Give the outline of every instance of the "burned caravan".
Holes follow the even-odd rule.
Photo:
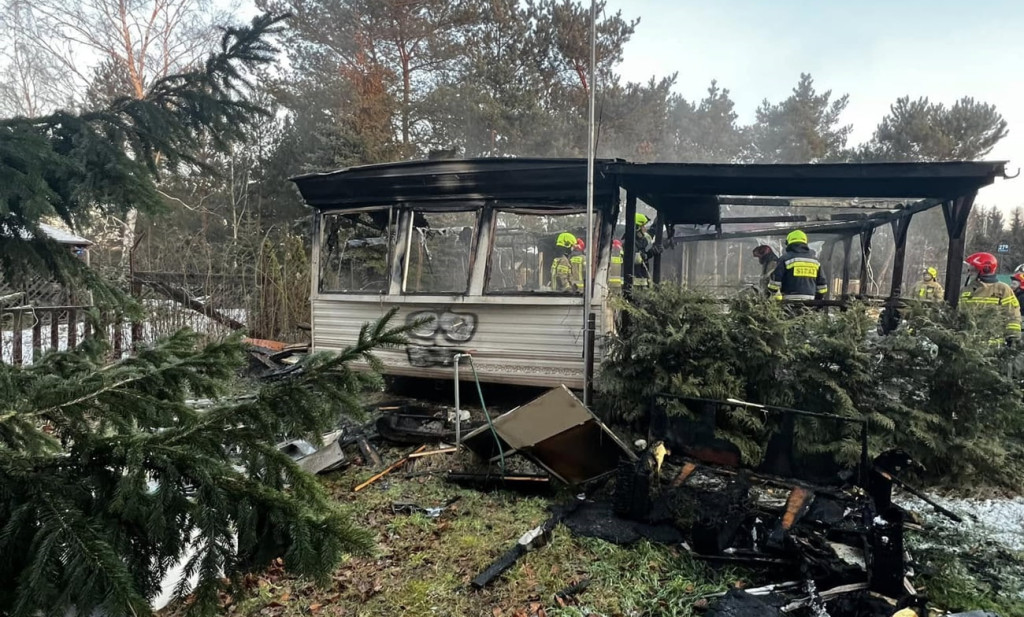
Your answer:
[[[586,162],[581,160],[481,159],[412,162],[359,167],[294,179],[307,203],[315,208],[312,293],[312,340],[314,350],[338,349],[354,341],[362,325],[399,306],[398,320],[411,323],[427,318],[426,325],[411,331],[406,349],[378,352],[389,374],[450,379],[454,354],[471,351],[481,380],[518,384],[583,387],[584,307],[582,295],[551,291],[549,274],[557,235],[564,230],[585,239]],[[600,173],[595,184],[594,248],[595,272],[594,309],[600,316],[606,314],[606,277],[612,230],[619,202],[618,185]]]
[[[312,349],[337,350],[355,341],[360,328],[397,306],[399,320],[426,324],[410,332],[407,348],[378,352],[388,374],[450,379],[455,354],[471,352],[482,381],[579,388],[584,385],[584,301],[581,295],[551,291],[550,268],[559,232],[585,237],[586,160],[506,158],[407,162],[353,168],[294,179],[307,204],[315,209],[312,273]],[[902,293],[908,227],[913,215],[941,207],[949,239],[945,273],[947,301],[957,302],[967,220],[977,191],[1005,174],[1004,162],[763,165],[650,163],[603,160],[595,165],[592,302],[596,321],[596,362],[600,363],[603,336],[613,327],[607,282],[612,242],[621,203],[625,221],[631,221],[640,203],[656,211],[655,244],[667,250],[652,259],[651,279],[659,283],[662,274],[688,286],[700,285],[699,265],[721,259],[714,250],[710,257],[696,249],[702,243],[783,236],[796,225],[823,242],[822,260],[836,277],[831,304],[841,303],[853,293],[866,300],[898,299]],[[893,243],[889,294],[869,297],[854,291],[855,259],[859,259],[859,281],[869,281],[873,231],[890,229]],[[632,263],[634,245],[631,232],[623,237],[623,262]],[[631,268],[624,269],[623,290],[628,298],[632,282]],[[787,209],[766,217],[764,208]],[[732,249],[732,260],[749,253]]]

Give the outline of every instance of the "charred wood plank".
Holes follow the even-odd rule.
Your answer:
[[[539,526],[525,533],[514,546],[503,554],[471,581],[471,585],[478,590],[485,587],[514,565],[518,559],[531,549],[538,548],[547,542],[553,529],[569,514],[579,506],[579,500],[575,500],[566,507],[561,509]]]

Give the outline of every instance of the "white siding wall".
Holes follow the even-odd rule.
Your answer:
[[[483,297],[426,298],[391,296],[372,298],[322,295],[312,301],[313,346],[316,351],[340,349],[354,342],[362,325],[380,318],[393,306],[401,307],[394,324],[403,324],[421,310],[472,316],[461,318],[476,325],[471,338],[463,344],[447,340],[442,333],[423,338],[410,337],[411,344],[431,349],[408,349],[380,351],[377,355],[385,364],[389,374],[450,379],[454,373],[449,359],[458,351],[471,351],[481,381],[546,386],[566,385],[573,388],[583,388],[583,301],[569,298]],[[598,315],[597,334],[600,347],[604,310],[600,303],[595,302],[594,310]],[[473,379],[466,366],[461,375],[465,379]],[[602,355],[599,348],[595,354],[598,364]]]

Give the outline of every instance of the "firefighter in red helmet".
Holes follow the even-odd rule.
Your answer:
[[[623,284],[623,259],[622,255],[623,249],[623,245],[621,240],[616,238],[612,242],[612,247],[608,275],[608,287],[614,292],[620,292]]]
[[[996,278],[998,263],[996,257],[989,253],[980,252],[969,255],[965,261],[974,274],[968,282],[961,295],[961,304],[968,306],[987,306],[1000,312],[1006,318],[1005,335],[1008,340],[1020,339],[1021,332],[1021,321],[1020,304],[1012,288]]]
[[[1024,272],[1018,271],[1011,275],[1011,281],[1010,285],[1013,290],[1018,302],[1024,304]],[[1020,310],[1024,316],[1024,307]]]

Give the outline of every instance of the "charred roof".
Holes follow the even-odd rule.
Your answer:
[[[518,200],[529,201],[530,208],[540,205],[583,207],[586,199],[587,162],[582,159],[519,158],[483,158],[479,159],[415,161],[353,167],[332,172],[292,177],[307,204],[318,209],[349,208],[410,203],[422,204],[498,200],[514,202]],[[602,160],[597,162],[595,185],[595,203],[617,200],[618,188],[616,180],[608,175],[606,167],[614,161]]]
[[[628,191],[663,214],[667,222],[705,224],[718,222],[720,203],[735,203],[735,196],[785,198],[933,199],[938,202],[972,194],[1005,174],[1005,162],[766,164],[640,163],[606,159],[595,162],[595,204],[617,203],[620,188]],[[305,175],[293,178],[308,205],[318,209],[349,208],[408,203],[433,204],[495,200],[528,202],[529,207],[545,204],[555,207],[578,207],[586,202],[586,161],[582,159],[518,158],[484,158],[460,160],[428,160],[354,167],[328,173]],[[772,200],[754,200],[751,205],[772,205]]]

